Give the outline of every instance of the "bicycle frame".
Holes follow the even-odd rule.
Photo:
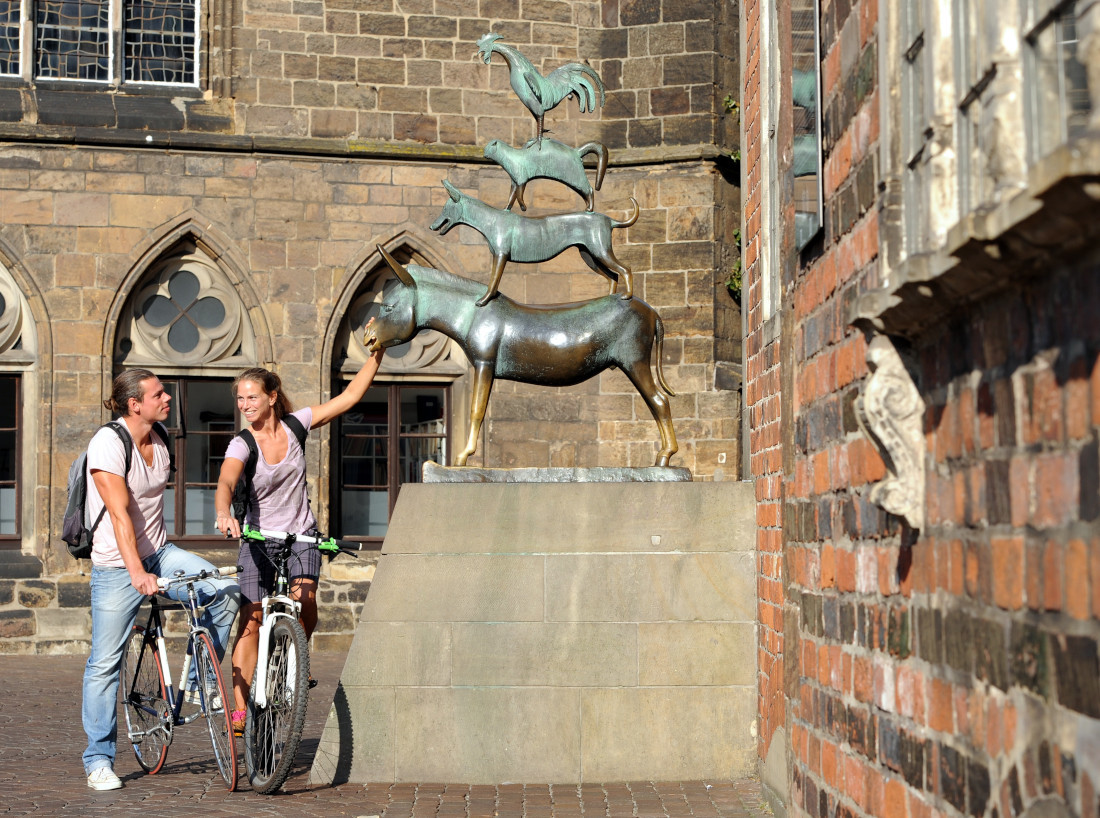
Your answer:
[[[289,596],[289,578],[286,570],[290,547],[296,542],[308,542],[316,544],[321,552],[338,553],[340,549],[334,539],[324,540],[307,535],[298,535],[287,532],[267,531],[246,526],[242,533],[245,538],[262,541],[270,537],[284,542],[285,547],[276,566],[276,585],[274,593],[263,598],[256,669],[267,667],[271,633],[280,618],[300,619],[301,604]],[[267,674],[256,672],[252,682],[252,696],[258,706],[267,707]]]

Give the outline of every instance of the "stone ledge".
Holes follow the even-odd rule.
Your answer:
[[[423,466],[422,477],[424,483],[620,483],[643,482],[692,482],[692,475],[688,469],[680,467],[641,467],[633,468],[621,467],[589,468],[562,467],[538,468],[496,469],[468,467],[447,467],[428,461]]]
[[[943,246],[930,253],[910,257],[890,271],[890,285],[861,295],[853,304],[850,323],[867,331],[914,338],[959,310],[1051,270],[1067,258],[1078,262],[1096,246],[1100,225],[1094,217],[1100,202],[1100,143],[1093,133],[1070,145],[1064,146],[1030,168],[1027,187],[998,205],[969,213],[949,230]]]
[[[31,144],[52,144],[163,149],[355,159],[382,159],[452,163],[490,164],[479,146],[395,141],[257,135],[253,136],[200,131],[131,130],[88,126],[43,125],[0,121],[0,141]],[[613,167],[666,164],[715,160],[724,154],[714,143],[689,144],[609,150],[609,165]]]

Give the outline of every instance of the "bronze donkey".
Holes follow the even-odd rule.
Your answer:
[[[463,466],[474,451],[495,378],[551,386],[567,386],[582,382],[613,366],[623,371],[641,394],[659,427],[661,442],[655,466],[667,466],[677,447],[668,397],[674,394],[664,379],[661,363],[664,329],[658,313],[640,298],[625,300],[610,295],[578,303],[540,306],[520,304],[503,295],[477,310],[473,300],[483,287],[480,283],[431,268],[401,265],[380,245],[378,249],[400,282],[386,293],[379,314],[367,328],[364,345],[372,352],[408,341],[423,329],[434,329],[455,340],[474,367],[469,436],[465,447],[454,459],[454,465]],[[655,343],[657,387],[650,362]]]
[[[493,257],[492,279],[488,290],[475,304],[483,306],[496,295],[504,268],[509,260],[535,263],[552,259],[571,246],[577,246],[585,263],[611,280],[611,293],[615,292],[616,280],[620,275],[624,283],[623,300],[632,297],[632,279],[630,270],[615,258],[611,245],[612,229],[633,226],[640,213],[637,201],[630,198],[635,212],[627,221],[618,222],[601,213],[581,212],[530,218],[492,207],[476,199],[463,194],[444,179],[449,198],[439,218],[430,227],[445,235],[455,224],[467,224],[485,237]]]

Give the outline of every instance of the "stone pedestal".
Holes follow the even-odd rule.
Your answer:
[[[756,714],[754,492],[748,483],[639,482],[490,483],[407,484],[403,487],[311,773],[311,783],[444,781],[470,783],[671,780],[737,777],[754,771],[753,721]]]

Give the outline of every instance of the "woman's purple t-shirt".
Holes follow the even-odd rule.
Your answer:
[[[297,534],[309,533],[317,524],[309,505],[306,487],[304,453],[294,434],[285,423],[281,423],[288,440],[287,455],[277,464],[268,464],[261,448],[258,452],[256,470],[252,486],[251,506],[246,518],[246,523],[271,531],[285,531]],[[236,435],[227,447],[226,455],[246,463],[249,455],[248,445]],[[311,428],[312,410],[308,407],[293,413],[307,431]]]

